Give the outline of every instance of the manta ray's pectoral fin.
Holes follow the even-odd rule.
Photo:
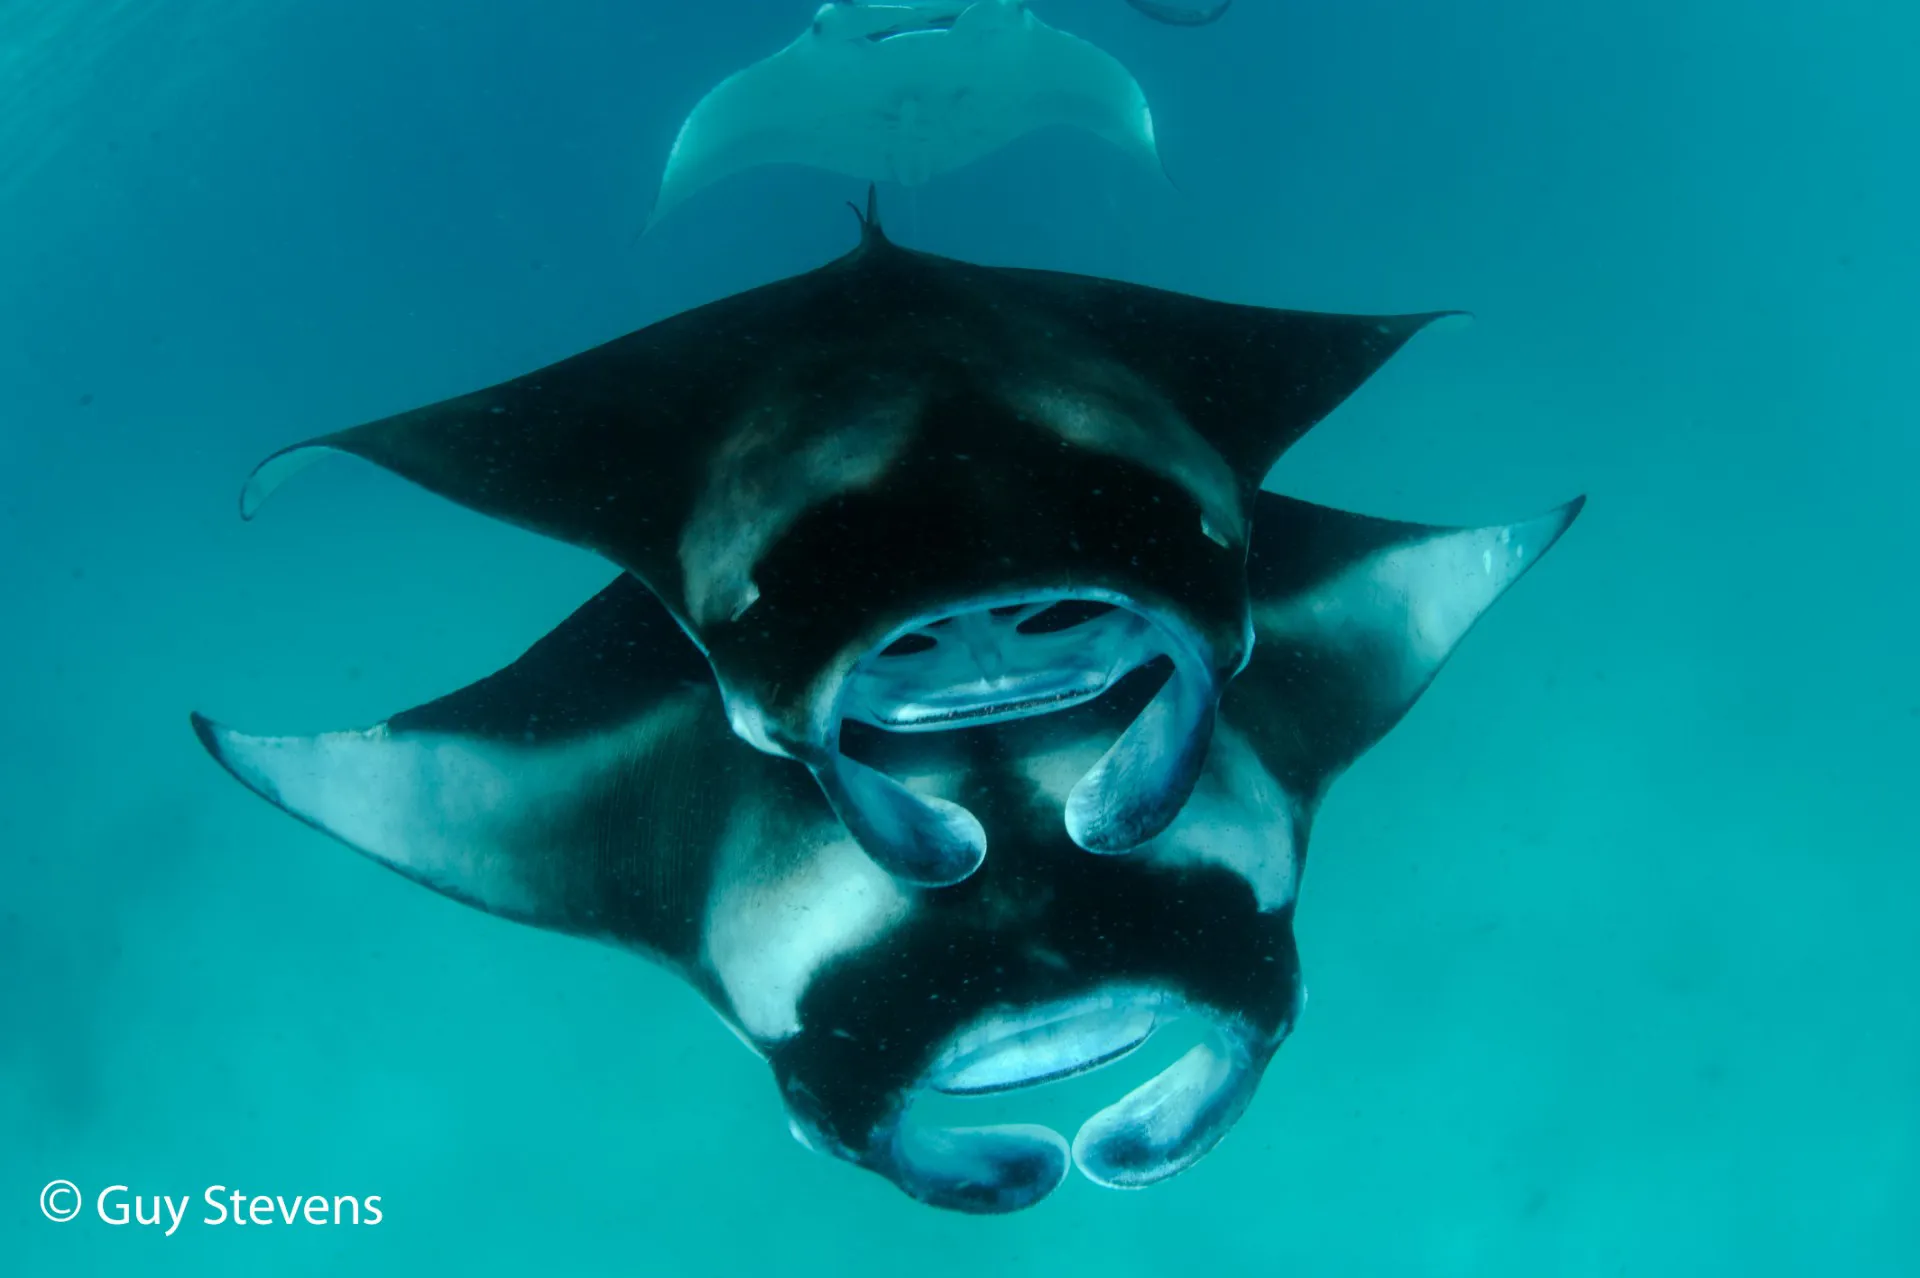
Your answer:
[[[290,814],[420,884],[493,914],[559,932],[626,945],[678,966],[696,952],[696,922],[712,848],[721,836],[734,791],[756,769],[785,768],[804,789],[809,779],[797,766],[743,747],[727,729],[706,663],[654,598],[632,577],[624,575],[505,670],[366,730],[303,736],[255,736],[194,716],[194,728],[208,751],[242,783]]]
[[[1256,638],[1253,660],[1228,689],[1222,710],[1242,727],[1271,774],[1310,811],[1327,784],[1401,720],[1482,614],[1556,542],[1581,510],[1583,497],[1527,522],[1477,528],[1443,528],[1365,517],[1262,491],[1256,505],[1248,572]]]
[[[903,90],[875,44],[889,29],[921,20],[915,8],[906,6],[828,5],[820,7],[806,31],[780,50],[723,78],[692,107],[672,141],[646,227],[650,229],[697,192],[744,171],[768,165],[801,164],[862,176],[884,176],[855,161],[886,100]]]
[[[574,544],[592,544],[600,539],[582,513],[633,499],[629,474],[595,465],[610,434],[605,425],[591,426],[588,406],[577,402],[582,379],[534,375],[310,439],[281,449],[259,463],[244,482],[240,499],[240,515],[249,522],[286,482],[321,461],[340,454],[366,460],[457,504],[515,525]]]
[[[712,418],[702,387],[683,374],[690,343],[681,335],[642,330],[494,386],[333,432],[281,449],[257,465],[243,486],[239,511],[249,521],[282,485],[314,463],[337,454],[357,457],[476,513],[601,554],[670,597],[678,582],[674,545],[689,483],[686,458]]]
[[[1248,503],[1282,454],[1362,386],[1416,334],[1440,321],[1471,318],[1461,310],[1372,315],[1287,310],[1215,301],[1114,281],[1052,272],[1006,269],[1000,275],[1024,293],[1023,301],[1058,316],[1057,323],[1089,326],[1107,352],[1169,405],[1217,453],[1239,485],[1234,504]]]
[[[1022,0],[980,0],[963,11],[954,24],[954,37],[963,45],[977,42],[980,52],[975,55],[983,67],[997,66],[1002,74],[1029,77],[1021,131],[1047,127],[1076,128],[1092,133],[1165,175],[1149,103],[1138,81],[1120,60],[1085,39],[1041,22]]]

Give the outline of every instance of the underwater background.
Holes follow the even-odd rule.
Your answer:
[[[1175,190],[1090,138],[1040,134],[919,190],[880,189],[888,230],[905,245],[985,263],[1075,270],[1257,304],[1366,313],[1466,307],[1476,324],[1420,337],[1281,462],[1269,488],[1368,513],[1458,525],[1518,520],[1586,491],[1583,519],[1473,633],[1410,717],[1336,786],[1318,821],[1297,924],[1310,1004],[1241,1125],[1195,1169],[1141,1194],[1070,1181],[1040,1209],[994,1220],[944,1214],[794,1143],[765,1071],[673,977],[617,952],[503,922],[425,892],[238,790],[193,740],[190,709],[260,732],[304,732],[369,723],[498,669],[614,575],[590,556],[483,519],[361,464],[328,466],[243,525],[235,501],[249,467],[282,444],[508,378],[702,302],[815,266],[852,246],[860,183],[802,169],[762,170],[715,185],[635,242],[676,125],[713,81],[786,43],[811,13],[805,0],[331,0],[0,0],[0,1274],[973,1274],[1631,1275],[1920,1274],[1920,869],[1916,349],[1920,349],[1920,10],[1898,3],[1243,1],[1211,28],[1161,27],[1114,0],[1037,0],[1040,16],[1115,53],[1146,88]],[[35,1197],[54,1178],[142,1192],[380,1195],[379,1226],[154,1229],[45,1219]]]

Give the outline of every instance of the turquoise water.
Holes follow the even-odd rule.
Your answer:
[[[1268,487],[1355,510],[1452,524],[1514,520],[1586,491],[1580,524],[1476,631],[1408,720],[1336,787],[1318,822],[1298,920],[1310,1005],[1241,1126],[1197,1168],[1149,1192],[1117,1195],[1074,1179],[1035,1211],[996,1220],[946,1215],[794,1144],[765,1071],[678,982],[623,955],[495,920],[415,888],[239,791],[197,747],[188,710],[288,733],[368,723],[496,669],[607,581],[606,566],[347,463],[288,489],[256,524],[234,513],[246,470],[281,444],[515,375],[698,303],[811,267],[851,246],[853,182],[807,171],[759,171],[715,188],[634,244],[674,127],[712,81],[793,36],[808,5],[177,0],[168,6],[11,0],[0,13],[0,846],[0,1264],[4,1274],[865,1273],[1503,1275],[1920,1273],[1920,943],[1909,920],[1920,881],[1912,787],[1920,741],[1914,510],[1920,16],[1895,3],[1239,4],[1219,25],[1191,32],[1150,24],[1116,0],[1040,0],[1041,15],[1114,51],[1148,90],[1175,192],[1083,138],[1038,136],[916,192],[880,191],[896,239],[958,258],[1098,273],[1241,302],[1347,311],[1471,308],[1475,326],[1422,337],[1281,462]],[[376,1226],[140,1227],[45,1219],[34,1198],[53,1179],[197,1198],[204,1188],[381,1198]]]

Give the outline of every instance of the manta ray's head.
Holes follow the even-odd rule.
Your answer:
[[[894,247],[880,231],[870,202],[860,249],[824,275],[844,290],[842,310],[820,315],[804,355],[756,370],[681,528],[670,593],[712,663],[735,731],[759,748],[803,761],[860,844],[891,872],[921,887],[956,884],[978,869],[988,840],[976,813],[915,791],[840,748],[846,724],[917,735],[1056,713],[1099,696],[1132,671],[1163,657],[1173,670],[1161,693],[1077,783],[1065,805],[1065,829],[1084,851],[1124,853],[1167,827],[1197,778],[1221,690],[1247,660],[1252,638],[1246,583],[1250,486],[1161,390],[1085,334],[1061,331],[1041,307],[1013,308],[949,262]],[[899,322],[876,330],[869,310],[880,300],[896,314],[902,297],[916,300]]]
[[[1235,734],[1224,728],[1194,799],[1167,830],[1123,859],[1089,858],[1066,837],[1059,814],[1070,785],[1151,697],[1165,662],[1129,676],[1104,698],[1055,715],[931,737],[850,730],[850,751],[904,773],[982,816],[995,852],[964,884],[935,891],[899,886],[892,910],[851,909],[843,880],[792,874],[786,883],[818,885],[802,905],[816,928],[849,930],[797,992],[789,1036],[765,1046],[801,1143],[881,1173],[915,1198],[974,1213],[1016,1211],[1044,1198],[1073,1168],[1109,1187],[1142,1188],[1185,1170],[1211,1149],[1239,1118],[1299,1009],[1301,990],[1291,922],[1298,863],[1291,825],[1273,820],[1271,787]],[[1034,1122],[979,1125],[966,1111],[986,1107],[1039,1118],[1052,1097],[1003,1095],[1093,1071],[1115,1076],[1109,1101],[1062,1133]],[[1190,1040],[1190,1050],[1156,1073],[1124,1059],[1155,1036]]]
[[[1074,400],[1052,393],[1045,377],[1003,355],[987,379],[956,370],[924,372],[896,394],[887,384],[806,388],[803,410],[772,415],[754,447],[740,449],[691,521],[680,559],[693,626],[714,667],[736,732],[759,747],[803,761],[860,844],[893,873],[920,886],[955,884],[978,869],[989,837],[966,805],[914,792],[897,775],[851,758],[841,745],[847,725],[914,735],[1053,714],[1098,697],[1130,672],[1163,658],[1172,672],[1159,693],[1075,785],[1063,811],[1066,831],[1084,851],[1124,853],[1167,827],[1198,776],[1221,691],[1247,659],[1251,640],[1245,569],[1247,522],[1232,475],[1191,432],[1140,430],[1144,408],[1119,412],[1084,390]],[[1131,453],[1127,431],[1166,445],[1159,458]],[[1073,426],[1104,411],[1116,425],[1104,433]]]

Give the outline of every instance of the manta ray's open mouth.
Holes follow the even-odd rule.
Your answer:
[[[1082,599],[1040,599],[975,609],[918,623],[871,655],[854,674],[846,693],[845,716],[891,731],[918,732],[973,726],[1062,710],[1098,697],[1126,674],[1171,649],[1171,643],[1146,616],[1112,603]]]
[[[1060,712],[1100,697],[1130,673],[1164,657],[1173,669],[1159,690],[1102,757],[1072,785],[1064,806],[1068,834],[1081,848],[1100,853],[1122,853],[1155,836],[1174,819],[1193,788],[1209,744],[1220,685],[1209,648],[1189,626],[1121,598],[1059,593],[978,601],[952,612],[924,616],[884,637],[843,682],[829,722],[858,724],[890,733],[938,732]],[[837,728],[831,748],[815,771],[831,804],[862,845],[892,872],[924,886],[948,886],[972,874],[986,854],[986,833],[972,813],[945,799],[911,791],[887,774],[840,751]]]
[[[874,43],[880,43],[906,36],[942,33],[951,30],[955,24],[956,16],[941,15],[912,25],[900,25],[869,34],[865,39]]]
[[[985,1017],[952,1036],[927,1074],[923,1085],[950,1095],[980,1095],[1029,1087],[1091,1071],[1123,1057],[1145,1043],[1168,1016],[1179,1011],[1165,994],[1147,987],[1108,990],[1083,999],[1064,1001]]]
[[[966,1210],[1001,1211],[1031,1204],[1056,1188],[1072,1165],[1096,1183],[1117,1188],[1142,1188],[1183,1171],[1217,1144],[1244,1110],[1280,1037],[1258,1034],[1242,1021],[1190,1003],[1165,988],[1129,984],[1106,986],[1082,997],[989,1013],[950,1037],[877,1144],[899,1183],[919,1197]],[[1178,1060],[1083,1122],[1071,1145],[1050,1128],[1028,1124],[976,1127],[940,1126],[914,1113],[930,1093],[979,1095],[1031,1087],[1100,1069],[1138,1049],[1161,1027],[1190,1018],[1206,1022],[1207,1035]]]
[[[835,13],[846,14],[850,11],[856,16],[856,26],[846,34],[852,35],[863,19],[879,18],[882,22],[897,15],[901,19],[876,29],[860,32],[858,37],[870,43],[878,44],[908,36],[944,34],[953,30],[961,14],[971,5],[972,0],[951,0],[947,3],[896,4],[863,6],[856,0],[834,0],[839,9],[821,9],[820,16],[825,17]],[[816,20],[816,30],[822,29]]]

